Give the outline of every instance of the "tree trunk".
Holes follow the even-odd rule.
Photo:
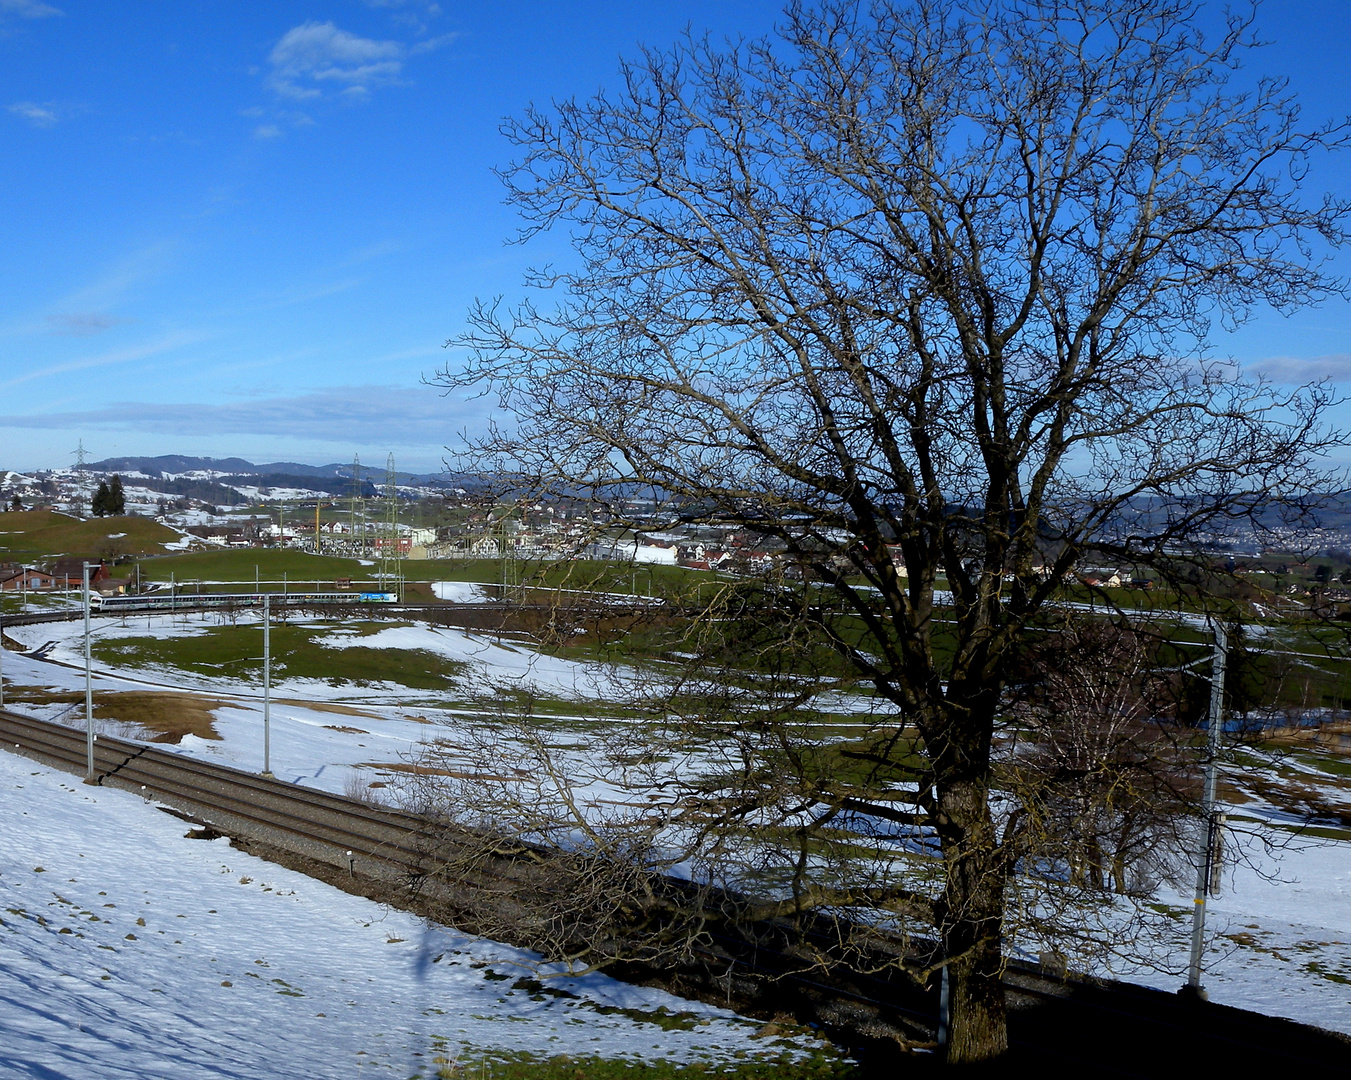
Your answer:
[[[1001,942],[998,933],[984,937],[976,946],[975,950],[951,968],[950,1029],[946,1060],[949,1065],[979,1064],[1001,1058],[1008,1050],[1004,988],[1001,980],[1002,968]]]
[[[977,1064],[1003,1057],[1008,1047],[1002,961],[1002,935],[1004,879],[996,850],[996,832],[987,801],[987,786],[983,781],[970,779],[940,786],[940,801],[944,847],[947,874],[943,936],[952,981],[947,1062],[952,1065]]]

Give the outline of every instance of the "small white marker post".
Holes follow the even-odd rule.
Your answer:
[[[270,777],[274,775],[270,769],[270,595],[263,594],[263,674],[264,686],[263,709],[264,739],[264,766],[261,776]]]

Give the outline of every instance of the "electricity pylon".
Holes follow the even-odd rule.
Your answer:
[[[73,500],[73,508],[76,512],[77,516],[84,517],[87,503],[87,475],[86,468],[87,454],[81,438],[78,443],[77,450],[72,453],[76,460],[77,481],[76,486],[76,494]]]
[[[353,554],[357,557],[362,556],[364,544],[359,542],[358,523],[360,521],[360,540],[364,542],[365,530],[365,520],[361,484],[361,467],[358,454],[354,454],[352,469],[352,493],[350,503],[350,516],[351,542]]]
[[[396,469],[394,456],[391,451],[387,459],[386,480],[384,494],[386,517],[383,530],[384,534],[380,541],[381,549],[381,578],[387,585],[391,579],[397,579],[401,556],[399,545],[399,519]]]

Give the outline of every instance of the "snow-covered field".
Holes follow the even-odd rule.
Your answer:
[[[1351,843],[1313,839],[1295,839],[1276,855],[1250,840],[1244,847],[1242,860],[1225,877],[1219,896],[1207,901],[1207,924],[1210,931],[1203,979],[1212,1000],[1266,1014],[1279,1015],[1351,1034]],[[1147,974],[1130,975],[1136,981],[1172,990],[1184,980]],[[1170,898],[1188,914],[1181,926],[1189,930],[1191,896]],[[1185,963],[1185,941],[1176,954]]]
[[[544,695],[583,702],[612,696],[618,691],[612,666],[548,656],[508,639],[451,628],[420,624],[390,627],[375,634],[360,635],[328,622],[314,624],[322,633],[321,644],[337,649],[354,646],[428,652],[465,665],[464,697],[475,696],[494,688],[525,690]],[[120,638],[194,636],[221,625],[220,615],[158,615],[94,620],[91,633],[94,642],[113,641]],[[301,695],[321,700],[352,701],[364,704],[391,704],[412,698],[420,703],[425,694],[414,694],[400,686],[344,686],[318,680],[282,679],[272,684],[277,696]],[[78,622],[9,627],[5,635],[31,649],[54,640],[49,658],[82,668],[82,629]],[[249,693],[237,680],[170,669],[139,668],[116,675],[215,693]],[[257,625],[258,619],[251,613],[238,617],[239,625]],[[334,674],[341,675],[340,663]]]
[[[444,1063],[498,1050],[653,1059],[727,1061],[736,1053],[769,1058],[792,1049],[788,1042],[751,1039],[761,1025],[728,1012],[595,976],[520,983],[547,973],[530,954],[437,927],[232,849],[226,841],[189,839],[186,824],[127,792],[88,788],[73,778],[9,754],[0,758],[0,1076],[145,1079],[430,1076]],[[809,1038],[791,1045],[809,1050],[816,1046]]]
[[[1210,901],[1210,934],[1204,979],[1213,1000],[1351,1032],[1351,843],[1299,839],[1275,859],[1256,846],[1228,872],[1221,896]],[[452,736],[464,711],[451,704],[436,710],[411,703],[426,697],[391,685],[355,689],[296,679],[273,688],[271,766],[279,777],[342,793],[359,777],[360,783],[390,777],[379,768],[414,756],[428,739]],[[601,665],[544,657],[521,645],[453,629],[413,626],[360,635],[334,627],[323,642],[338,654],[348,645],[430,652],[466,663],[466,693],[496,685],[530,688],[574,704],[603,733],[605,702],[617,690],[616,673]],[[255,693],[241,694],[233,681],[179,671],[101,671],[94,690],[141,689],[166,684],[212,695],[223,703],[212,710],[217,741],[187,736],[177,750],[253,770],[262,768],[261,703]],[[83,689],[83,672],[7,652],[3,663],[6,682],[65,690]],[[179,617],[132,618],[126,627],[107,619],[95,624],[99,636],[194,634],[211,622]],[[59,636],[52,657],[78,660],[78,623],[12,628],[7,635],[34,647]],[[1178,913],[1175,948],[1163,960],[1174,971],[1185,968],[1191,896],[1159,896]],[[1118,968],[1115,975],[1174,990],[1182,977],[1143,969]],[[1244,809],[1274,823],[1252,827],[1282,837],[1277,818],[1254,806]],[[35,715],[50,716],[57,707],[30,708]]]
[[[461,603],[478,603],[487,601],[490,597],[483,586],[472,582],[449,581],[431,583],[431,587],[434,594],[439,600]]]

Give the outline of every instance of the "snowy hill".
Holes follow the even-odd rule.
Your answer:
[[[750,1039],[762,1025],[729,1012],[595,975],[549,981],[551,994],[523,981],[551,971],[528,953],[435,926],[230,848],[226,840],[192,839],[188,825],[128,792],[86,787],[73,777],[0,752],[0,1076],[159,1080],[272,1080],[277,1077],[427,1076],[445,1065],[501,1051],[731,1063],[733,1055],[775,1059],[789,1047]]]

